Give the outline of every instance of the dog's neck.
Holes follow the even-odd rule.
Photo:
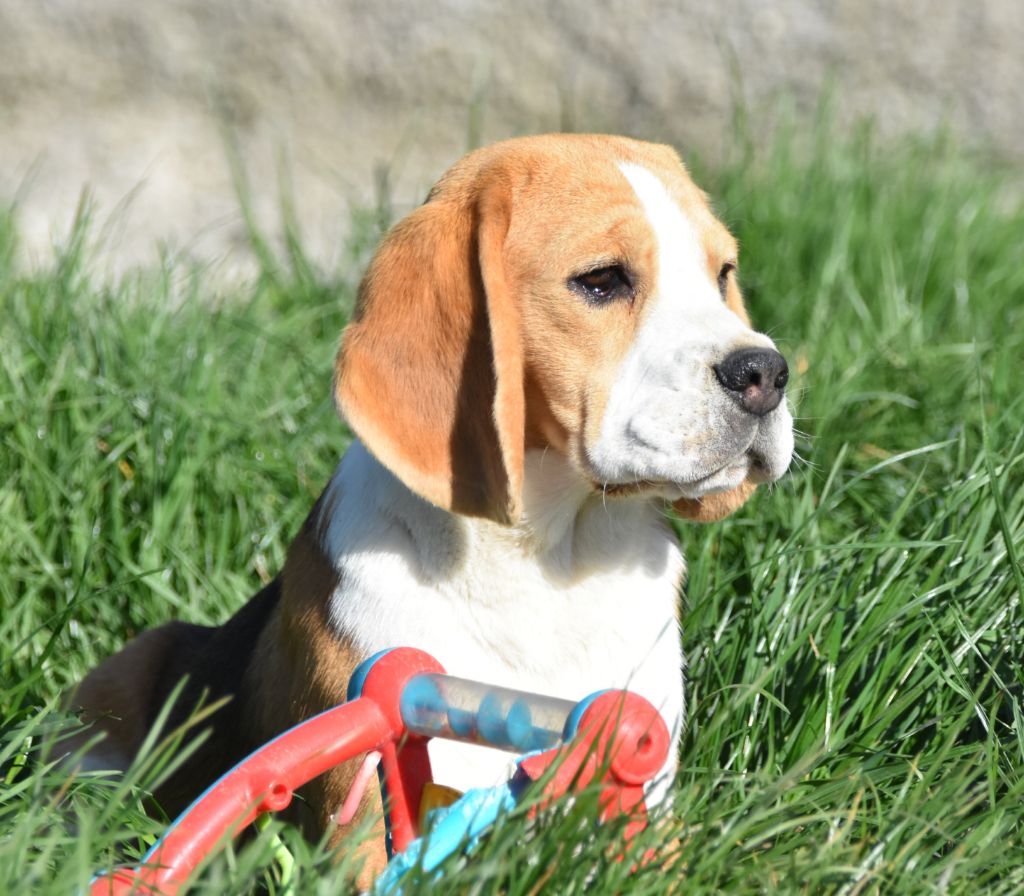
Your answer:
[[[679,547],[658,506],[637,496],[604,500],[554,452],[527,454],[522,519],[514,526],[453,514],[419,498],[377,461],[361,443],[355,442],[341,461],[319,505],[319,550],[336,571],[323,602],[327,627],[348,656],[360,659],[397,644],[414,645],[438,658],[450,674],[577,700],[598,688],[630,686],[653,701],[677,732],[683,710],[677,674],[682,662],[677,627],[678,588],[684,565]],[[473,778],[462,755],[447,760],[435,753],[431,757],[441,781],[498,780],[494,769]]]
[[[392,542],[398,553],[419,558],[422,574],[448,576],[472,554],[499,552],[517,555],[544,568],[547,573],[567,584],[577,576],[581,563],[593,570],[593,552],[606,551],[620,541],[635,542],[638,525],[642,530],[663,526],[660,511],[649,498],[605,498],[560,454],[553,451],[531,451],[525,456],[522,517],[513,527],[452,514],[419,498],[377,460],[357,439],[342,459],[320,503],[319,530],[322,552],[338,566],[354,551],[374,538]]]
[[[451,674],[576,700],[598,688],[631,686],[652,701],[678,730],[683,701],[677,675],[682,662],[677,627],[678,589],[684,566],[677,540],[656,503],[636,496],[603,500],[555,452],[527,454],[522,520],[513,527],[450,513],[418,498],[356,441],[345,455],[319,505],[319,550],[334,570],[322,606],[329,631],[349,656],[360,659],[397,644],[414,645],[438,658]],[[440,765],[446,776],[458,770]]]

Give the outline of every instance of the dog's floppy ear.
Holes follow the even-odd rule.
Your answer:
[[[361,285],[353,320],[345,332],[336,366],[335,395],[343,417],[371,452],[412,490],[433,503],[451,511],[511,523],[519,517],[523,471],[524,435],[523,355],[519,314],[506,278],[503,251],[511,209],[511,192],[500,171],[446,179],[435,189],[427,203],[397,225],[383,241]]]

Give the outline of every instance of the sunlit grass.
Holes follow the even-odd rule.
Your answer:
[[[760,494],[737,517],[707,528],[679,525],[689,562],[684,618],[690,712],[674,814],[634,844],[632,859],[653,845],[661,858],[642,867],[608,858],[614,826],[594,836],[586,803],[532,828],[519,816],[505,820],[469,859],[455,859],[442,886],[412,883],[406,892],[599,893],[725,892],[1018,892],[1024,889],[1024,630],[1020,606],[1024,544],[1024,263],[1024,220],[1003,173],[936,140],[877,147],[867,130],[843,140],[824,127],[811,135],[787,134],[697,174],[742,242],[741,277],[754,316],[790,357],[801,460],[784,483]],[[283,552],[347,442],[330,400],[331,361],[359,271],[319,274],[292,240],[281,263],[263,246],[263,276],[225,296],[210,295],[201,272],[168,268],[107,285],[91,276],[85,219],[52,268],[26,275],[12,265],[16,226],[6,217],[0,228],[0,892],[71,893],[113,858],[139,857],[165,821],[145,808],[145,790],[181,753],[173,747],[154,753],[127,782],[87,776],[70,782],[42,747],[74,723],[55,709],[60,692],[134,633],[170,618],[221,621],[281,566]],[[339,892],[348,869],[276,823],[245,848],[215,861],[199,886],[210,894],[277,887],[272,866],[278,833],[295,858],[293,893]],[[352,246],[372,244],[380,215],[361,215]]]

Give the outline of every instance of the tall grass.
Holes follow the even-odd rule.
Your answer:
[[[587,801],[533,824],[518,815],[505,819],[470,857],[452,860],[444,884],[411,883],[406,892],[599,893],[724,892],[1024,892],[1024,627],[1021,616],[1024,540],[1024,263],[1024,219],[1012,175],[939,139],[878,145],[869,128],[842,139],[824,126],[811,134],[783,130],[768,144],[695,169],[741,242],[741,278],[754,316],[791,358],[800,458],[788,478],[726,522],[703,528],[679,523],[691,570],[683,597],[690,714],[673,814],[641,836],[624,862],[608,856],[618,828],[593,833]],[[57,709],[60,692],[135,632],[170,618],[220,621],[280,567],[284,549],[347,443],[330,401],[330,364],[359,271],[318,274],[294,238],[280,261],[264,246],[264,273],[251,285],[213,296],[201,272],[169,267],[108,284],[92,277],[86,216],[48,269],[26,274],[13,265],[17,227],[9,215],[0,224],[0,846],[0,892],[69,893],[115,857],[138,857],[165,820],[145,810],[144,793],[180,752],[168,747],[122,781],[87,775],[68,781],[45,746],[75,724]],[[274,835],[282,837],[294,858],[292,893],[339,892],[350,869],[276,823],[245,847],[212,861],[199,886],[208,892],[280,891]],[[352,244],[360,255],[373,240],[381,215],[362,214]],[[653,844],[660,858],[641,867],[633,860]]]

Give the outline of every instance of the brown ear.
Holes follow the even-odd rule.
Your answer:
[[[519,315],[506,280],[502,253],[510,214],[510,190],[500,177],[479,175],[441,184],[425,205],[397,225],[383,241],[361,285],[353,320],[346,330],[336,365],[335,395],[343,416],[368,449],[412,490],[434,504],[458,513],[486,517],[506,524],[517,519],[520,511],[524,445],[523,362]]]
[[[745,481],[735,488],[730,490],[711,494],[699,499],[681,499],[673,502],[672,507],[680,517],[698,522],[712,522],[720,520],[737,510],[746,502],[756,489],[756,483]]]

